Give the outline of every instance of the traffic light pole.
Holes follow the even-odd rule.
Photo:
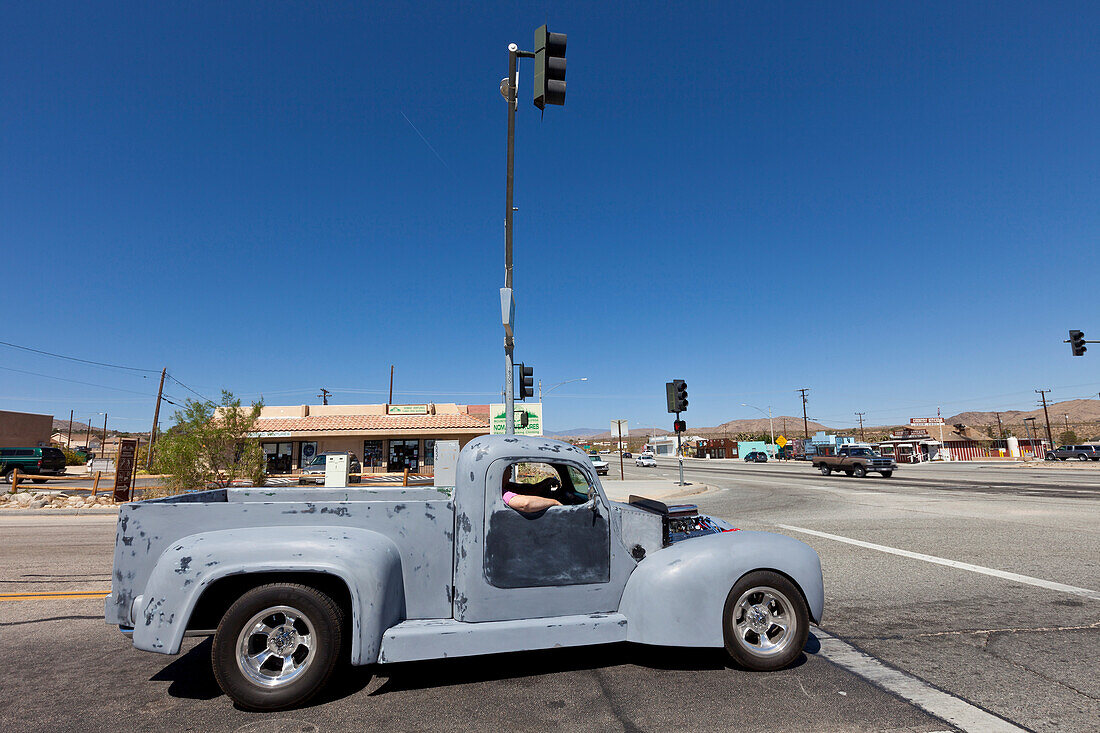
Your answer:
[[[683,458],[681,442],[681,431],[676,431],[677,439],[677,454],[679,469],[679,485],[684,487]],[[680,413],[676,412],[676,421],[679,422],[680,418]]]
[[[506,98],[508,109],[507,139],[506,210],[505,229],[506,243],[505,260],[505,288],[513,289],[513,204],[515,117],[517,106],[518,85],[517,74],[517,58],[522,57],[534,57],[533,53],[520,51],[515,43],[508,45],[509,57],[509,68],[507,80]],[[505,432],[510,435],[514,433],[514,339],[506,334],[505,341]]]

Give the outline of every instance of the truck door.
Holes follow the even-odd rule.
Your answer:
[[[610,506],[601,494],[592,468],[570,460],[553,460],[545,462],[496,460],[487,469],[482,517],[469,512],[470,526],[463,532],[464,523],[460,517],[456,539],[455,617],[460,620],[481,621],[545,617],[615,611],[633,562],[622,554],[611,536]],[[524,514],[508,506],[503,499],[503,483],[508,472],[514,482],[534,484],[556,476],[560,486],[546,494],[564,503],[534,514]],[[474,522],[480,519],[480,534],[475,536]]]

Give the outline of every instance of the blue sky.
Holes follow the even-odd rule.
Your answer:
[[[567,105],[540,112],[531,105],[531,62],[522,62],[516,162],[517,359],[533,365],[546,386],[584,375],[546,399],[548,429],[606,425],[612,417],[665,426],[663,382],[683,377],[690,389],[689,427],[758,415],[740,402],[800,415],[799,387],[810,387],[810,416],[832,425],[851,424],[858,409],[873,424],[962,409],[1031,408],[1036,387],[1053,387],[1053,400],[1097,395],[1100,353],[1073,360],[1063,340],[1069,327],[1100,335],[1094,281],[1100,252],[1100,7],[1095,3],[632,3],[262,3],[18,3],[0,8],[0,248],[4,256],[0,340],[87,359],[169,372],[205,396],[225,388],[275,404],[311,403],[322,386],[340,403],[385,402],[390,364],[396,364],[395,401],[493,402],[504,380],[498,295],[503,279],[505,105],[498,92],[511,40],[528,49],[541,23],[569,35]],[[156,375],[73,363],[0,346],[0,408],[82,416],[107,411],[118,429],[149,429]],[[190,392],[170,381],[168,394],[185,399]]]

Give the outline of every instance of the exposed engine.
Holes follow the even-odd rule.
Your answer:
[[[725,523],[708,516],[699,514],[697,506],[692,504],[668,505],[658,501],[631,495],[628,500],[629,504],[662,517],[663,533],[663,543],[666,547],[676,542],[696,537],[736,530]]]

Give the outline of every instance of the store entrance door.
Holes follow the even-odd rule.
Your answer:
[[[407,469],[411,472],[415,472],[419,465],[419,440],[390,440],[389,445],[389,458],[387,468],[388,472],[401,472]]]
[[[278,443],[263,443],[262,447],[266,460],[266,468],[268,474],[283,474],[290,473],[291,469],[293,449],[293,443],[289,442],[282,442]]]

